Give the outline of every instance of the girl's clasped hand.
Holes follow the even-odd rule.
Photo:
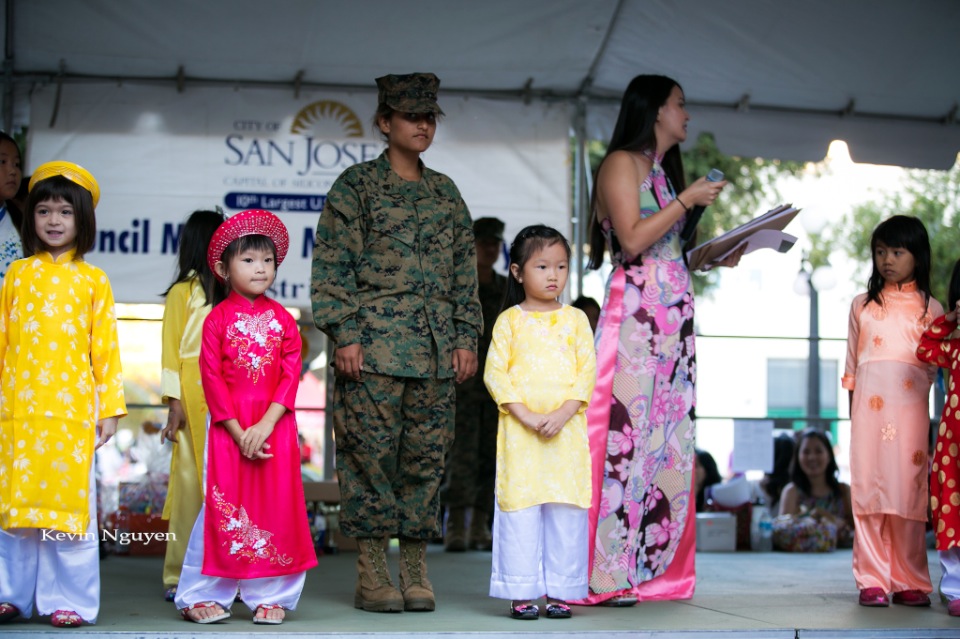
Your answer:
[[[521,404],[510,406],[516,406],[511,411],[523,425],[543,437],[549,439],[558,434],[577,411],[580,402],[576,402],[577,406],[570,410],[564,406],[548,413],[538,413],[531,411]]]

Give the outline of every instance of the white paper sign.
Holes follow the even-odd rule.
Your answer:
[[[759,470],[772,473],[774,456],[773,436],[774,424],[773,420],[734,420],[734,443],[732,467],[734,472],[745,472],[751,470]]]

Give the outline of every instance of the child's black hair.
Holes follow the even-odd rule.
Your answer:
[[[253,234],[240,237],[230,243],[224,251],[220,259],[227,269],[235,256],[247,250],[254,250],[271,251],[275,261],[277,256],[276,247],[272,239],[264,235]],[[217,279],[219,285],[214,288],[213,305],[215,306],[226,299],[231,291],[229,281]]]
[[[510,265],[516,264],[521,272],[528,260],[536,253],[547,247],[561,242],[569,260],[571,253],[571,248],[566,238],[554,228],[543,225],[530,225],[519,231],[510,248]],[[501,311],[525,301],[525,292],[517,277],[511,273],[509,278]]]
[[[948,304],[944,311],[949,312],[955,310],[957,302],[960,301],[960,259],[957,259],[953,268],[949,285],[948,294]]]
[[[175,279],[162,295],[165,298],[176,284],[187,281],[197,274],[204,293],[205,304],[210,304],[213,299],[217,281],[209,266],[207,259],[208,246],[215,231],[226,218],[221,211],[197,210],[188,217],[180,233],[178,255],[178,272]]]
[[[918,290],[923,294],[926,307],[931,297],[930,279],[931,265],[931,249],[928,234],[922,222],[916,217],[900,215],[895,215],[880,223],[874,231],[871,238],[871,254],[872,270],[868,285],[867,295],[864,305],[872,301],[883,306],[882,293],[885,283],[883,276],[877,267],[875,256],[877,245],[880,242],[891,248],[904,248],[912,254],[915,262],[914,277]]]
[[[595,309],[598,313],[601,309],[600,304],[592,297],[582,295],[571,302],[571,306],[580,310]]]

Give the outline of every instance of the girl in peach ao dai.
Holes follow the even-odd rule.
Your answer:
[[[516,619],[537,619],[540,608],[532,600],[547,595],[546,615],[550,618],[567,618],[571,613],[564,600],[585,598],[588,585],[587,545],[588,513],[592,494],[585,412],[595,383],[596,363],[591,326],[584,312],[558,302],[567,281],[570,249],[565,239],[555,230],[541,225],[523,228],[511,247],[511,271],[503,311],[495,322],[483,380],[500,411],[497,447],[496,495],[490,596],[512,600],[509,613]]]
[[[852,507],[856,531],[853,549],[853,570],[861,606],[889,606],[888,593],[893,593],[893,603],[911,606],[928,606],[931,588],[925,545],[928,464],[929,392],[937,368],[918,359],[916,353],[921,336],[934,319],[943,314],[941,305],[930,295],[930,247],[926,229],[917,218],[895,215],[879,225],[872,235],[873,268],[867,291],[852,301],[849,319],[846,366],[842,384],[850,393],[851,436],[850,455]]]

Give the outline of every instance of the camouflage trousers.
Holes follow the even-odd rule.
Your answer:
[[[450,450],[447,460],[445,485],[441,494],[442,501],[449,508],[471,508],[492,514],[494,507],[494,490],[496,470],[496,454],[499,411],[496,404],[483,385],[482,379],[477,380],[481,384],[468,386],[475,380],[471,378],[456,388],[455,438]]]
[[[338,378],[335,384],[333,409],[337,468],[341,499],[340,527],[343,533],[351,537],[380,537],[385,535],[427,540],[439,536],[439,486],[443,476],[446,451],[453,437],[454,383],[453,379],[432,379],[404,378],[364,373],[360,382]]]

